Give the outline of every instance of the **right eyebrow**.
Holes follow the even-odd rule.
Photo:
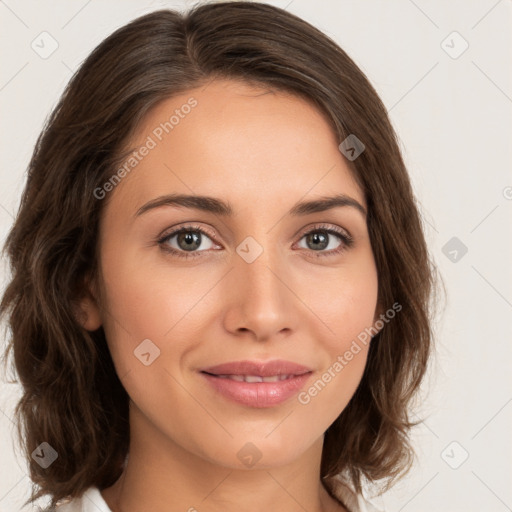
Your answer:
[[[196,209],[224,216],[233,216],[233,210],[230,204],[220,199],[214,197],[193,195],[177,194],[169,194],[171,195],[160,196],[148,202],[138,209],[135,216],[139,216],[150,210],[164,206],[175,206]]]

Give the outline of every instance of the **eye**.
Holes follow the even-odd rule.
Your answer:
[[[199,226],[187,225],[174,230],[158,239],[158,243],[164,251],[181,258],[188,258],[200,256],[202,252],[215,248],[220,248],[220,246],[214,244],[212,240],[213,236]],[[330,225],[318,225],[301,235],[300,241],[305,238],[307,246],[301,248],[304,248],[315,254],[316,257],[331,256],[338,254],[353,246],[353,240],[350,234],[341,228]]]
[[[349,233],[342,229],[334,226],[327,225],[318,225],[313,228],[302,235],[301,240],[304,239],[307,246],[305,248],[317,253],[316,257],[330,256],[338,254],[353,246],[353,239]],[[338,240],[333,240],[333,236]]]
[[[196,226],[184,226],[165,235],[158,240],[158,244],[162,247],[162,249],[179,257],[188,258],[200,255],[199,253],[215,247],[210,236],[203,228]],[[208,240],[210,241],[204,246]],[[200,247],[203,250],[199,251]]]

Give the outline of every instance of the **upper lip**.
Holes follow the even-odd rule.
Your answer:
[[[311,368],[292,362],[284,360],[272,360],[263,362],[244,360],[240,361],[229,362],[201,369],[200,371],[215,375],[248,375],[265,377],[279,375],[300,375],[311,372]]]

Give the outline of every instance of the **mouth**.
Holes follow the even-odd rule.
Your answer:
[[[261,363],[252,361],[242,361],[223,364],[201,370],[200,373],[218,394],[231,401],[254,408],[266,408],[280,405],[298,393],[314,371],[302,365],[287,361],[277,360]]]

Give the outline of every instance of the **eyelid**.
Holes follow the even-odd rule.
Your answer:
[[[207,228],[204,227],[197,224],[190,223],[186,223],[177,227],[172,228],[169,230],[165,230],[160,236],[159,234],[158,240],[166,239],[179,233],[183,231],[198,231],[206,235],[211,238],[216,238],[217,236],[215,232],[211,231]]]
[[[206,236],[210,239],[214,245],[220,245],[215,240],[217,235],[211,233],[208,229],[198,225],[189,223],[172,229],[169,232],[165,231],[157,237],[157,244],[161,246],[165,251],[172,254],[185,255],[184,257],[193,256],[207,251],[195,251],[189,252],[185,251],[181,251],[165,246],[165,242],[182,232],[197,231]]]
[[[337,226],[333,224],[323,223],[313,223],[300,230],[297,235],[300,239],[311,232],[318,231],[334,232],[339,235],[346,237],[348,240],[353,241],[351,234],[344,228]]]

